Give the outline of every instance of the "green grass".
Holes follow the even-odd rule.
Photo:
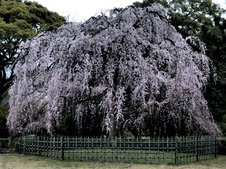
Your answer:
[[[216,159],[212,159],[198,162],[195,163],[176,166],[168,165],[161,165],[139,164],[123,163],[93,162],[80,162],[72,160],[73,159],[69,160],[62,161],[58,159],[55,159],[44,157],[26,155],[12,154],[7,155],[5,154],[0,154],[0,169],[34,169],[32,168],[39,169],[62,169],[66,168],[71,169],[127,169],[125,168],[132,169],[186,169],[226,169],[226,156],[220,156]]]
[[[72,150],[64,151],[64,160],[68,160],[72,159],[75,161],[96,162],[107,162],[111,163],[120,162],[127,163],[148,164],[168,164],[173,165],[175,164],[176,156],[175,152],[153,151],[144,150],[140,150],[108,149],[79,149],[75,150]],[[196,161],[196,157],[195,154],[189,153],[179,153],[178,152],[177,157],[178,164],[192,163]],[[61,159],[61,153],[62,152],[50,150],[52,151],[45,152],[41,152],[41,156],[43,156],[53,158]],[[211,159],[215,157],[213,156],[205,155],[198,158],[201,160]],[[39,155],[37,151],[33,154],[31,152],[30,155],[34,155],[34,154]]]

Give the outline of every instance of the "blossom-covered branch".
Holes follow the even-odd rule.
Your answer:
[[[114,16],[107,17],[103,15],[93,18],[79,25],[71,24],[64,25],[55,31],[40,34],[30,41],[21,44],[19,56],[20,60],[16,66],[16,79],[10,91],[10,111],[7,124],[12,134],[37,132],[37,130],[44,129],[49,133],[66,132],[68,123],[64,120],[70,118],[70,128],[74,128],[75,134],[80,134],[88,117],[90,128],[95,128],[96,124],[101,124],[102,130],[112,136],[117,135],[119,129],[126,128],[134,131],[149,130],[150,135],[182,135],[204,133],[220,135],[221,133],[208,109],[207,103],[202,93],[208,81],[210,71],[209,66],[210,62],[205,53],[205,46],[199,42],[200,52],[193,51],[186,41],[188,39],[190,44],[194,38],[183,39],[181,35],[168,23],[165,17],[165,8],[156,3],[144,10],[137,8],[129,7]],[[37,110],[41,107],[46,103],[41,112]],[[41,119],[37,117],[45,117]]]

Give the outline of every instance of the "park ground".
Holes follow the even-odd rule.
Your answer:
[[[117,163],[111,163],[89,162],[80,162],[65,160],[67,161],[62,161],[54,159],[44,157],[13,154],[0,154],[0,169],[61,169],[65,168],[70,169],[226,169],[226,156],[220,156],[216,159],[207,160],[194,163],[185,165],[174,166],[170,165],[157,165],[139,164]]]

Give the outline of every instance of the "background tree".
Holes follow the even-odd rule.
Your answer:
[[[0,106],[0,132],[1,130],[0,134],[0,138],[5,138],[9,136],[8,134],[8,130],[6,124],[7,120],[6,116],[7,118],[9,107],[4,107]]]
[[[202,93],[209,78],[209,60],[205,53],[205,47],[198,39],[191,37],[185,39],[166,21],[166,9],[159,4],[154,3],[151,7],[144,9],[129,7],[114,15],[93,17],[81,25],[67,24],[54,31],[42,33],[30,41],[21,44],[18,62],[16,66],[16,76],[14,84],[10,91],[10,112],[7,123],[10,132],[14,135],[46,131],[51,134],[64,132],[69,121],[74,129],[72,135],[81,135],[84,122],[88,120],[90,129],[94,126],[98,129],[100,128],[111,137],[116,136],[121,128],[130,130],[139,134],[142,129],[148,126],[150,130],[149,134],[154,135],[167,136],[207,133],[217,135],[221,134],[208,109],[207,103]],[[186,41],[188,41],[200,50],[193,51]],[[94,123],[98,120],[99,124]]]
[[[65,23],[65,19],[56,13],[46,10],[48,9],[35,2],[26,1],[22,2],[22,0],[1,0],[0,3],[0,103],[5,96],[9,88],[12,84],[14,76],[14,68],[17,61],[16,53],[17,53],[19,46],[21,42],[31,38],[43,31],[55,29]]]
[[[159,0],[158,2],[165,6],[169,8],[167,16],[168,21],[174,26],[179,33],[185,38],[189,36],[195,36],[205,43],[207,49],[206,54],[212,61],[214,66],[211,71],[211,77],[206,90],[205,94],[205,98],[207,99],[210,110],[213,114],[214,118],[218,123],[221,127],[224,133],[226,133],[226,93],[226,83],[225,79],[226,75],[226,52],[226,31],[225,33],[226,25],[226,21],[223,15],[226,11],[219,6],[210,0],[170,0],[172,1]],[[153,0],[144,0],[142,3],[138,2],[134,2],[134,6],[142,8],[149,6],[153,3]],[[193,46],[193,50],[198,50],[197,48]],[[217,79],[214,77],[217,72]]]
[[[9,134],[8,129],[6,124],[7,120],[7,117],[9,113],[9,95],[7,94],[4,98],[0,104],[0,138],[5,138],[9,136]]]

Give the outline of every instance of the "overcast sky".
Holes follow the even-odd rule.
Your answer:
[[[32,0],[30,1],[35,1],[44,6],[48,8],[48,10],[56,12],[61,15],[64,16],[70,16],[70,20],[68,21],[74,21],[79,22],[88,19],[96,14],[101,12],[101,10],[113,9],[115,7],[125,7],[134,3],[132,2],[140,1],[138,2],[143,2],[143,0]]]
[[[226,8],[226,0],[212,0],[212,2],[220,4],[222,8]]]
[[[63,16],[70,16],[68,21],[71,21],[80,22],[90,18],[92,16],[96,15],[96,14],[101,12],[101,10],[113,9],[115,7],[125,7],[134,3],[132,2],[140,1],[138,2],[143,2],[143,0],[34,0],[45,7],[47,7],[50,11],[59,12],[57,13]],[[214,0],[212,1],[221,5],[221,7],[222,7],[226,8],[225,2],[226,0]]]

